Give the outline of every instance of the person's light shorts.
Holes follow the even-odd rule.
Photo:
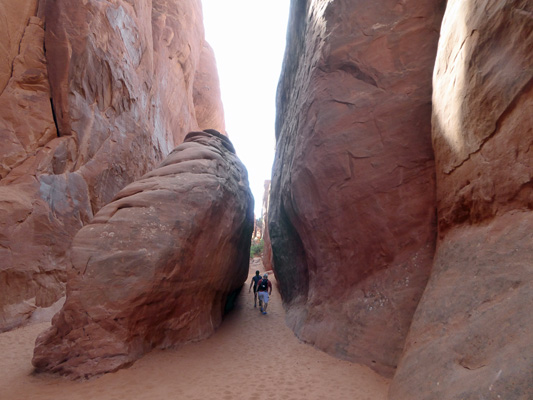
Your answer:
[[[266,304],[269,302],[269,296],[268,292],[264,291],[259,291],[258,294],[258,298]]]

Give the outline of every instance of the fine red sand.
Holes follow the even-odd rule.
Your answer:
[[[273,275],[270,273],[274,287],[267,315],[261,315],[258,309],[253,308],[253,295],[248,293],[250,278],[241,294],[237,308],[227,317],[217,332],[207,340],[170,350],[156,350],[145,356],[129,368],[85,382],[74,382],[58,377],[47,375],[33,375],[31,361],[35,339],[39,333],[48,327],[50,323],[41,323],[0,334],[0,400],[7,400],[101,400],[163,400],[176,399],[199,400],[214,398],[221,400],[245,399],[264,400],[268,399],[301,400],[325,399],[374,400],[386,399],[389,382],[366,367],[338,360],[299,341],[284,323],[284,312]],[[258,269],[262,271],[262,265],[257,261],[251,264],[250,273]]]

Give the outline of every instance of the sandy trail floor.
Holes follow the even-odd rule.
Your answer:
[[[35,339],[49,324],[43,323],[0,334],[0,400],[143,400],[174,399],[203,400],[210,397],[219,400],[246,399],[263,400],[267,399],[302,400],[324,399],[377,400],[385,399],[389,382],[366,367],[335,359],[299,341],[284,323],[284,312],[273,275],[274,289],[266,316],[253,307],[253,294],[248,294],[250,275],[235,310],[227,316],[219,330],[209,340],[184,346],[178,349],[151,352],[129,368],[90,381],[74,382],[52,376],[32,375],[31,361]],[[263,269],[260,263],[251,264],[250,272]]]

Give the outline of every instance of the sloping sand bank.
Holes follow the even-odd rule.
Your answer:
[[[273,275],[274,289],[266,316],[253,307],[253,295],[248,293],[249,280],[242,292],[236,309],[227,317],[218,331],[208,340],[187,345],[177,349],[152,352],[138,361],[131,367],[90,381],[72,382],[65,379],[47,375],[33,375],[31,362],[35,337],[50,324],[43,323],[0,334],[0,400],[160,400],[175,399],[200,400],[214,398],[221,400],[245,399],[264,400],[268,399],[299,400],[327,399],[372,400],[386,399],[389,381],[379,376],[368,368],[335,359],[307,345],[301,343],[284,324],[284,312]],[[250,268],[251,274],[257,269],[262,270],[262,265],[256,261]]]

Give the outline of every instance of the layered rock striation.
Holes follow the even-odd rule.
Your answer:
[[[66,301],[62,310],[54,317],[51,328],[38,337],[33,362],[38,371],[49,371],[75,378],[84,378],[115,370],[128,365],[153,348],[165,348],[206,338],[218,327],[225,309],[247,277],[251,237],[253,229],[253,198],[249,189],[246,170],[235,154],[231,142],[224,136],[214,131],[189,133],[182,144],[172,151],[160,166],[120,191],[112,202],[101,209],[90,223],[77,233],[72,246],[72,268],[69,272]]]
[[[434,157],[431,145],[431,78],[437,46],[438,33],[445,2],[438,0],[398,2],[324,1],[294,1],[291,8],[288,41],[283,71],[278,89],[277,146],[273,172],[269,214],[269,233],[272,244],[274,268],[287,310],[287,321],[298,337],[338,357],[366,364],[389,377],[395,370],[412,317],[430,273],[436,238]]]
[[[505,2],[492,1],[477,3],[448,0],[433,79],[433,138],[436,160],[439,238],[431,277],[413,320],[403,356],[390,390],[390,399],[523,399],[533,398],[533,345],[532,341],[533,319],[531,308],[533,301],[533,53],[533,7],[531,2],[516,0]]]
[[[12,2],[0,1],[0,9],[5,10],[9,23],[3,24],[0,50],[0,199],[0,331],[15,327],[32,318],[36,310],[58,307],[57,301],[64,295],[65,269],[69,263],[69,250],[72,237],[83,226],[126,185],[155,167],[191,130],[213,128],[224,132],[224,122],[214,55],[204,39],[200,0],[143,0],[106,2],[91,0],[80,3],[66,0],[50,1],[23,0],[13,7]]]

